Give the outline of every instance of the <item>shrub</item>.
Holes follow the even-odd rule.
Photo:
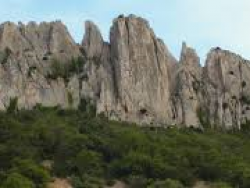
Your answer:
[[[84,150],[77,154],[77,155],[74,161],[75,165],[75,167],[79,173],[80,174],[89,174],[100,176],[102,173],[102,161],[101,157],[98,153],[91,151],[86,150],[85,152]]]
[[[243,80],[241,86],[242,84],[242,88],[245,88],[247,84],[246,81]]]
[[[110,121],[97,115],[89,115],[88,104],[86,100],[82,110],[62,110],[58,108],[46,108],[39,106],[33,111],[22,110],[15,113],[0,113],[0,182],[5,183],[14,173],[26,180],[33,183],[38,188],[42,187],[50,178],[50,174],[40,165],[43,161],[48,160],[53,162],[53,166],[50,172],[56,177],[72,177],[72,181],[76,188],[85,187],[95,187],[102,186],[108,179],[125,180],[138,187],[180,186],[191,187],[196,180],[211,182],[223,181],[235,187],[250,188],[250,147],[249,132],[244,130],[240,132],[222,132],[206,129],[201,133],[191,129],[171,129],[157,128],[157,131],[149,128],[140,128],[132,124],[122,122]]]
[[[48,76],[48,78],[53,79],[62,78],[66,79],[68,76],[68,70],[66,66],[67,65],[63,63],[56,59],[53,59],[51,63],[51,68],[50,72]]]
[[[95,117],[96,115],[96,107],[93,103],[92,105],[92,101],[89,99],[82,98],[80,101],[78,108],[79,110],[86,113],[91,117]]]
[[[47,76],[48,78],[53,79],[62,78],[66,80],[71,76],[75,74],[79,74],[83,71],[83,67],[85,63],[85,60],[81,57],[79,56],[78,58],[74,58],[69,62],[61,62],[57,59],[52,59],[51,64],[51,68],[50,72]]]
[[[241,98],[241,102],[246,103],[244,104],[250,105],[250,97],[245,95],[244,94]]]
[[[12,173],[8,175],[6,179],[2,184],[1,188],[35,188],[35,186],[32,181],[29,180],[29,179],[22,175],[18,173]]]
[[[78,73],[78,74],[83,71],[83,68],[85,64],[85,59],[81,56],[77,57],[79,58],[74,58],[72,59],[70,64],[69,65],[69,72],[72,73]]]
[[[184,188],[183,184],[181,183],[177,180],[167,179],[168,180],[158,181],[155,182],[149,186],[147,187],[150,188]]]
[[[195,79],[192,83],[192,86],[195,92],[198,93],[202,87],[202,83],[200,81],[196,80]]]
[[[11,171],[19,173],[26,177],[27,177],[30,179],[32,179],[36,186],[42,188],[50,180],[50,176],[48,172],[44,168],[40,166],[35,164],[33,161],[29,160],[22,160],[16,159],[13,164],[13,169],[12,167]]]
[[[207,128],[211,125],[210,124],[207,113],[204,108],[199,107],[198,109],[197,107],[197,115],[202,126],[206,128]]]
[[[16,97],[12,98],[11,98],[9,103],[9,107],[7,109],[8,114],[9,113],[13,113],[17,111],[18,103],[18,98]]]
[[[3,52],[0,52],[0,63],[3,64],[7,63],[8,60],[12,52],[11,51],[8,47],[6,48],[5,49]]]
[[[131,188],[143,188],[147,187],[148,181],[145,177],[141,176],[139,176],[131,175],[127,180],[127,182]]]
[[[81,177],[77,176],[72,176],[71,178],[72,186],[75,188],[99,188],[104,187],[105,183],[103,180],[95,177],[92,177],[86,174]]]
[[[211,184],[211,188],[232,188],[230,185],[224,182],[216,182],[218,183],[213,183]]]
[[[229,108],[229,104],[226,102],[225,101],[222,105],[224,111],[225,110]]]
[[[30,78],[32,76],[33,72],[34,72],[38,69],[37,68],[36,66],[32,66],[30,67],[29,68],[27,74],[28,77]]]
[[[74,100],[71,92],[68,91],[67,95],[68,97],[68,103],[70,107],[72,107]]]

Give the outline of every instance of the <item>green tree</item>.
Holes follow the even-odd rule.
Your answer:
[[[21,160],[17,159],[19,160],[15,160],[14,164],[13,162],[13,167],[10,171],[19,173],[33,180],[33,181],[37,187],[44,187],[44,185],[50,181],[50,176],[48,172],[42,167],[36,164],[31,160]]]
[[[211,186],[211,188],[232,188],[228,183],[222,182],[215,182],[217,183],[212,183]]]
[[[78,154],[75,159],[75,166],[78,170],[78,171],[81,175],[84,174],[91,174],[96,175],[98,176],[102,174],[102,162],[100,154],[97,153],[93,151],[84,150],[79,153]]]
[[[18,103],[18,98],[16,97],[12,98],[11,97],[9,105],[7,109],[8,114],[9,113],[13,113],[17,111]]]
[[[184,188],[184,187],[178,180],[166,179],[168,180],[158,181],[155,182],[149,186],[147,187],[150,188]]]
[[[1,187],[2,188],[35,188],[35,187],[34,183],[24,176],[18,173],[14,173],[16,172],[9,174],[6,179],[3,183]]]

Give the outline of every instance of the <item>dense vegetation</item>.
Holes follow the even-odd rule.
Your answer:
[[[231,187],[250,188],[250,142],[248,130],[243,133],[225,133],[208,130],[204,132],[184,129],[180,130],[175,129],[141,128],[129,124],[110,121],[100,116],[96,117],[92,107],[86,103],[77,111],[67,111],[56,108],[46,108],[38,107],[31,111],[17,111],[13,108],[6,113],[0,113],[0,188],[42,188],[54,177],[66,177],[70,179],[75,188],[89,188],[100,187],[104,184],[111,184],[116,180],[122,180],[136,188],[178,188],[189,187],[199,180],[214,182],[214,187],[223,188]]]

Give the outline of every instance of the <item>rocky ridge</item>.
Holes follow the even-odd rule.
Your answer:
[[[10,22],[3,23],[0,27],[0,110],[7,110],[14,101],[19,109],[31,109],[38,105],[49,106],[59,106],[63,108],[77,108],[82,100],[88,101],[95,106],[98,114],[102,113],[111,119],[138,123],[142,125],[200,127],[204,125],[226,129],[240,129],[242,124],[250,119],[250,62],[231,52],[217,48],[212,49],[208,54],[205,66],[201,67],[199,58],[195,50],[183,43],[183,45],[179,62],[173,57],[162,40],[158,39],[145,19],[131,15],[127,17],[120,16],[114,20],[110,33],[110,42],[105,42],[97,26],[89,20],[85,25],[85,35],[81,44],[75,43],[65,26],[59,21],[48,23],[44,22],[39,24],[31,22],[26,25],[21,23],[17,25]]]

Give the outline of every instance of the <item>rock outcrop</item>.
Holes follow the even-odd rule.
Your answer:
[[[176,61],[170,54],[163,43],[155,35],[145,20],[132,15],[128,17],[120,17],[114,20],[110,35],[110,45],[104,42],[99,30],[93,23],[87,21],[85,35],[83,42],[83,50],[87,58],[85,69],[88,79],[83,82],[82,92],[84,96],[92,99],[96,105],[98,113],[103,113],[113,119],[134,122],[142,124],[168,124],[172,122],[172,113],[170,95],[170,80],[169,69],[173,67]]]
[[[211,50],[208,56],[205,68],[205,79],[207,90],[207,97],[206,95],[210,124],[213,125],[223,126],[227,129],[235,128],[239,129],[241,125],[249,116],[249,96],[250,92],[249,87],[250,76],[249,73],[250,67],[250,63],[239,56],[228,51],[222,50],[218,48]]]
[[[31,22],[26,25],[7,22],[0,26],[0,110],[7,110],[14,100],[19,109],[30,109],[39,104],[46,106],[60,106],[64,108],[77,108],[82,100],[92,103],[96,108],[98,114],[102,113],[111,119],[133,122],[143,125],[166,126],[179,126],[200,128],[204,125],[226,129],[240,129],[242,124],[250,119],[250,62],[231,52],[215,48],[209,52],[206,62],[205,67],[201,67],[199,58],[195,50],[183,43],[181,54],[179,62],[173,57],[162,40],[158,39],[145,19],[131,15],[127,17],[120,16],[114,20],[110,33],[110,42],[105,42],[98,27],[89,20],[85,25],[85,35],[81,44],[76,44],[70,35],[66,27],[59,21],[48,23],[44,22],[39,24]]]
[[[115,85],[117,100],[117,108],[116,112],[120,113],[123,120],[149,124],[155,124],[160,123],[167,124],[171,122],[172,114],[171,108],[169,74],[168,67],[169,60],[166,50],[162,44],[157,38],[145,20],[134,16],[127,17],[121,17],[115,20],[111,29],[110,39],[111,49],[111,62],[113,63],[115,74]]]
[[[59,105],[63,107],[68,107],[71,105],[68,101],[69,95],[74,99],[79,100],[79,84],[75,76],[69,78],[67,85],[61,77],[50,79],[50,74],[56,74],[52,68],[54,62],[56,61],[62,65],[70,62],[71,59],[80,55],[80,51],[69,34],[65,26],[61,22],[43,23],[38,25],[32,22],[25,26],[22,24],[16,25],[10,22],[6,22],[0,26],[0,91],[0,109],[3,110],[7,109],[11,100],[18,99],[18,108],[23,108],[30,109],[39,104],[46,106],[54,106]],[[77,107],[77,102],[72,102],[72,106]]]
[[[181,54],[180,63],[176,73],[176,80],[173,94],[174,108],[174,116],[173,116],[176,121],[177,125],[183,125],[187,126],[200,127],[200,121],[198,116],[198,112],[202,103],[203,84],[202,81],[202,69],[200,65],[200,60],[195,51],[189,47],[184,43],[183,44]]]
[[[113,113],[114,107],[116,103],[114,88],[114,73],[110,55],[111,54],[110,49],[110,44],[104,42],[103,38],[98,28],[94,23],[87,21],[86,26],[85,35],[82,43],[83,47],[83,52],[86,57],[86,61],[84,67],[84,72],[83,70],[84,78],[80,81],[82,82],[81,97],[89,99],[97,108],[97,113],[104,113],[106,116],[111,117]]]

